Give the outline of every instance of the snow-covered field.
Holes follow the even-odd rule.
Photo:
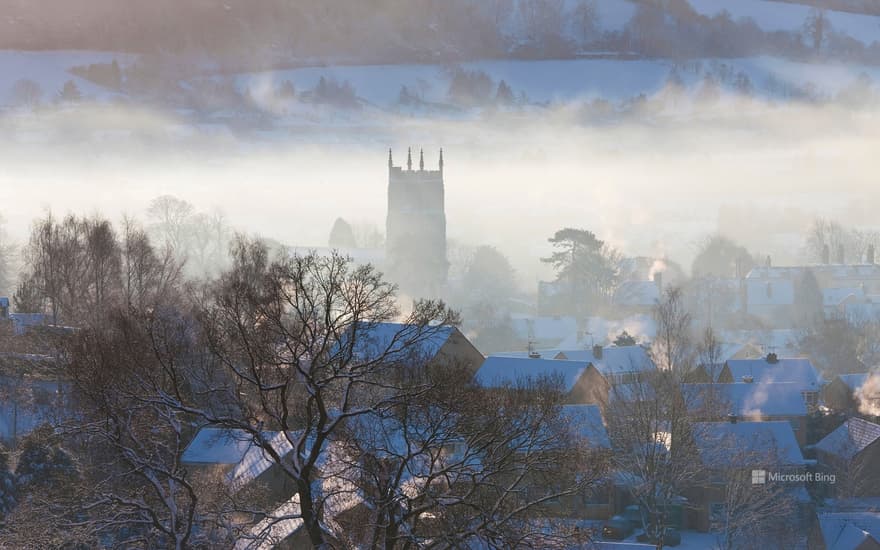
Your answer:
[[[699,13],[709,16],[715,16],[726,10],[735,19],[752,18],[760,28],[766,31],[798,31],[802,29],[813,8],[805,5],[777,2],[770,0],[688,0],[693,8]],[[867,45],[880,40],[880,17],[828,10],[827,15],[833,31],[844,33]]]

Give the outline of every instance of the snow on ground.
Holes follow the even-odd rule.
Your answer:
[[[116,59],[121,64],[131,59],[131,55],[125,54],[85,51],[61,51],[29,52],[9,50],[0,50],[0,104],[8,104],[11,99],[13,86],[20,80],[32,80],[40,86],[45,99],[50,99],[61,90],[65,82],[73,80],[85,96],[102,98],[112,96],[106,89],[93,84],[88,81],[73,75],[68,71],[74,67],[96,63],[109,63]]]
[[[726,10],[734,19],[753,18],[760,28],[766,31],[800,31],[813,8],[806,5],[777,2],[770,0],[688,0],[693,8],[699,13],[709,16],[715,16]],[[868,15],[834,11],[827,11],[833,30],[844,33],[867,45],[880,40],[880,17]]]

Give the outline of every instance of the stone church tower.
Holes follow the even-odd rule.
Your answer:
[[[390,149],[388,158],[389,178],[386,229],[386,268],[391,279],[400,285],[402,291],[415,298],[438,296],[446,284],[448,269],[446,250],[446,226],[443,169],[443,153],[440,149],[439,170],[425,170],[424,153],[420,152],[418,169],[413,169],[412,153],[409,149],[406,168],[394,166]]]

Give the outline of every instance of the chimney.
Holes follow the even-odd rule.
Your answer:
[[[745,383],[753,383],[754,379],[753,376],[749,375],[746,375],[742,376],[742,382]]]
[[[727,417],[729,422],[732,424],[736,424],[738,420],[738,416],[734,413],[730,413]]]
[[[657,286],[658,294],[662,297],[663,289],[663,273],[658,271],[653,274],[653,280]]]
[[[830,264],[830,249],[828,245],[824,243],[822,250],[822,263],[828,265],[826,264]]]
[[[595,359],[602,359],[603,357],[603,347],[600,345],[594,345],[592,349],[592,353]]]
[[[772,261],[770,256],[769,254],[766,258],[765,263],[766,267],[768,268],[772,267]]]
[[[533,351],[529,351],[528,356],[531,359],[540,359],[542,358],[541,353],[535,350],[531,350]]]
[[[775,364],[778,363],[778,357],[776,353],[774,352],[769,352],[766,358],[766,361],[771,364]]]
[[[870,264],[874,264],[875,262],[875,249],[873,244],[870,244],[867,249],[866,258],[866,263]]]
[[[843,245],[839,245],[837,251],[837,263],[841,264],[845,264],[845,251]]]

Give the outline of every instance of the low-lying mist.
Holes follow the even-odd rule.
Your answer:
[[[293,245],[326,246],[330,228],[337,217],[385,226],[388,147],[394,150],[395,164],[405,164],[406,147],[424,148],[427,167],[436,166],[438,149],[444,147],[448,235],[460,244],[493,244],[510,257],[525,288],[549,274],[537,258],[548,253],[547,237],[566,226],[590,229],[627,255],[667,256],[688,266],[698,241],[706,234],[720,231],[779,264],[799,260],[803,232],[815,215],[845,220],[849,225],[876,227],[874,205],[879,198],[877,149],[880,144],[877,107],[832,104],[778,103],[728,96],[706,103],[672,100],[663,92],[621,113],[598,117],[596,104],[588,102],[510,110],[490,110],[474,116],[417,118],[375,111],[350,112],[328,124],[307,123],[268,130],[233,130],[219,124],[199,125],[172,113],[141,107],[98,105],[43,109],[33,113],[10,112],[0,118],[0,211],[7,220],[7,232],[18,242],[26,240],[31,221],[48,209],[59,214],[100,212],[114,219],[126,214],[142,218],[151,199],[169,193],[206,210],[221,209],[235,228]]]

